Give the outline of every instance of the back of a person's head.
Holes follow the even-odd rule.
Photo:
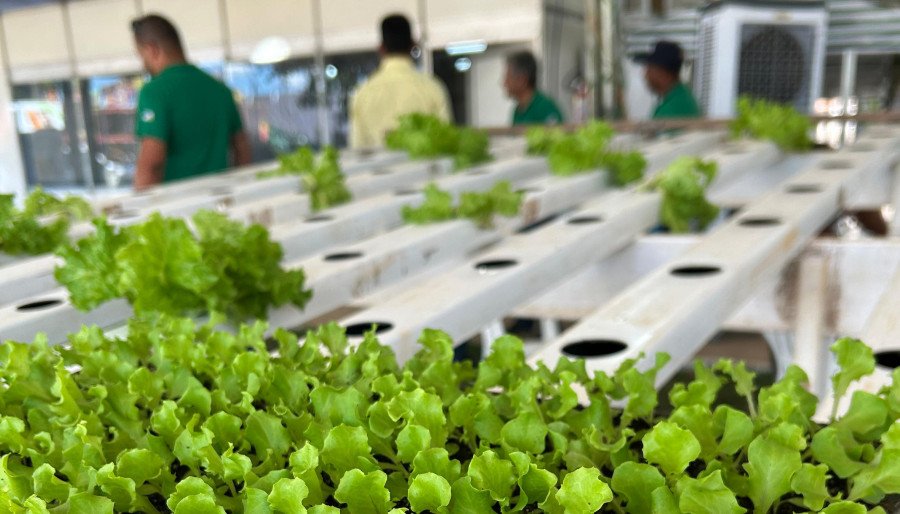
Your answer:
[[[132,29],[136,41],[140,44],[152,44],[160,47],[167,51],[177,53],[184,53],[183,47],[179,33],[173,23],[163,16],[152,14],[133,20],[132,23]]]
[[[536,88],[537,82],[538,67],[536,57],[529,51],[518,51],[511,54],[507,57],[507,64],[513,71],[526,77],[528,83],[531,88]]]
[[[388,15],[381,22],[382,44],[385,52],[391,54],[406,54],[410,52],[414,46],[411,27],[409,20],[404,16],[400,14]]]

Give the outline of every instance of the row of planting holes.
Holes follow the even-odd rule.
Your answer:
[[[595,357],[606,356],[621,352],[627,348],[626,344],[620,341],[607,339],[594,339],[574,342],[564,346],[563,353],[577,357]],[[721,268],[714,266],[704,266],[690,265],[676,268],[670,272],[673,276],[693,278],[702,277],[721,272]],[[480,262],[475,265],[476,271],[484,275],[492,275],[502,270],[517,265],[518,261],[511,259],[496,259]],[[346,328],[348,335],[360,336],[373,327],[376,327],[376,335],[393,329],[392,323],[382,322],[373,323],[365,322],[351,325]],[[780,219],[772,217],[745,218],[740,224],[749,227],[758,227],[771,226],[781,223]],[[787,187],[786,192],[790,194],[803,194],[820,192],[822,187],[814,184],[798,184]],[[568,223],[574,225],[583,225],[603,222],[601,217],[586,215],[571,218]],[[358,258],[363,255],[356,252],[327,255],[326,260],[337,261]],[[850,167],[849,163],[840,161],[831,163],[826,169],[838,169]]]
[[[361,337],[373,329],[377,335],[393,329],[393,323],[381,321],[379,322],[365,322],[348,325],[345,329],[348,337]],[[517,261],[510,259],[483,261],[475,265],[475,270],[482,274],[491,274],[502,269],[518,265]],[[355,259],[363,257],[362,252],[342,252],[325,256],[324,260],[331,262],[336,262]],[[568,222],[574,225],[600,222],[602,218],[591,216],[573,218]],[[421,190],[405,189],[394,192],[398,196],[407,196],[421,193]],[[541,188],[522,188],[517,191],[524,194],[539,192]],[[482,175],[488,173],[483,170],[473,170],[467,174],[474,175]],[[306,221],[313,221],[312,217]],[[326,216],[327,219],[332,219]]]
[[[376,322],[365,322],[352,324],[345,327],[346,333],[348,337],[362,337],[368,332],[374,330],[374,334],[379,334],[389,331],[393,329],[393,324],[385,321],[378,321]],[[491,275],[503,269],[509,268],[518,265],[518,261],[511,259],[496,259],[478,262],[474,267],[479,274],[486,275]],[[602,217],[589,215],[572,217],[567,223],[573,225],[582,225],[603,222]],[[346,258],[354,258],[361,257],[361,254],[353,253],[335,254],[330,257],[339,257],[331,260],[341,260],[344,255],[349,256]],[[327,256],[325,260],[330,260]]]
[[[621,341],[606,339],[592,339],[579,341],[565,345],[563,351],[566,355],[587,358],[613,355],[626,349],[627,345]],[[672,269],[669,273],[676,277],[695,278],[720,273],[722,268],[715,266],[688,265]],[[377,334],[392,330],[393,324],[384,322],[358,323],[346,327],[347,335],[353,337],[360,337],[373,328]],[[479,262],[474,268],[481,274],[492,274],[500,270],[517,265],[517,261],[510,259],[500,259]],[[782,223],[779,218],[762,216],[746,218],[738,222],[742,227],[763,227],[772,226]],[[900,367],[900,351],[877,352],[876,360],[880,366],[891,368]],[[54,299],[33,302],[17,307],[18,311],[28,311],[41,310],[61,305],[63,301]],[[821,192],[822,186],[815,184],[796,184],[786,187],[787,194],[807,194]],[[325,260],[331,262],[339,262],[363,257],[362,252],[340,252],[325,256]],[[600,216],[580,216],[571,218],[568,223],[574,225],[592,224],[603,222]],[[826,161],[820,166],[827,170],[849,169],[853,165],[846,161]],[[333,217],[325,215],[308,218],[306,222],[318,222],[331,221]],[[851,152],[866,152],[873,150],[865,144],[851,148]],[[419,194],[419,190],[400,190],[397,195]],[[373,174],[386,174],[382,169]],[[477,171],[469,174],[483,174]]]
[[[565,345],[562,350],[565,355],[584,358],[594,358],[613,355],[624,351],[628,346],[622,341],[611,339],[588,339],[573,342]],[[707,265],[685,265],[669,270],[672,276],[684,278],[699,278],[716,274],[722,271],[720,267]],[[775,226],[782,223],[781,218],[765,216],[746,217],[739,221],[739,225],[750,228]],[[900,351],[886,351],[876,353],[876,360],[881,366],[893,369],[900,366]],[[819,184],[801,184],[788,185],[785,189],[786,194],[809,194],[821,192],[823,188]],[[825,161],[820,168],[831,170],[848,169],[852,167],[852,163],[845,161]],[[871,148],[862,147],[852,150],[859,152],[871,151]]]

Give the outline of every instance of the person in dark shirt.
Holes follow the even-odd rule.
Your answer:
[[[508,55],[506,70],[504,78],[504,87],[508,96],[516,102],[512,117],[512,125],[560,124],[564,121],[563,115],[553,100],[536,88],[538,71],[536,59],[531,52],[522,51]]]
[[[148,73],[153,77],[141,90],[136,115],[136,133],[140,143],[134,185],[138,190],[160,183],[221,171],[232,165],[244,165],[250,162],[250,145],[244,132],[240,115],[232,93],[224,84],[187,62],[178,31],[170,21],[158,15],[149,15],[131,22],[138,52]]]
[[[683,53],[681,47],[676,43],[665,41],[659,41],[652,52],[636,56],[635,61],[645,63],[645,79],[649,89],[660,99],[652,115],[652,119],[677,118],[695,118],[701,116],[701,111],[692,93],[679,79],[683,61]]]

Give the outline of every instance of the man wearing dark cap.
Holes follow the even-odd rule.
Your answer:
[[[157,184],[220,171],[232,165],[247,165],[250,160],[250,146],[243,129],[241,118],[232,93],[224,84],[187,62],[178,31],[170,21],[158,15],[148,15],[133,21],[132,28],[137,49],[146,70],[154,78],[141,89],[137,110],[136,134],[140,142],[133,187],[141,189]]]
[[[683,59],[683,53],[681,47],[676,43],[665,41],[659,41],[655,46],[653,52],[636,56],[636,61],[645,63],[645,80],[650,90],[660,99],[653,113],[652,119],[679,118],[695,118],[701,116],[701,112],[692,92],[679,80]]]
[[[381,23],[382,41],[379,51],[381,58],[379,69],[353,95],[350,105],[350,145],[354,148],[375,148],[384,146],[386,135],[397,127],[399,117],[406,114],[419,113],[435,116],[444,121],[450,121],[450,111],[447,91],[439,81],[418,71],[411,57],[411,51],[415,45],[409,21],[403,15],[392,15],[385,18]]]

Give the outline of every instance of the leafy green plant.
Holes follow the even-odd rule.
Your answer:
[[[89,220],[93,215],[93,210],[90,205],[84,198],[70,195],[63,198],[47,193],[41,187],[37,187],[25,198],[23,213],[28,216],[51,216],[56,215],[65,217],[74,220]]]
[[[875,394],[854,392],[848,412],[825,427],[811,421],[818,400],[804,389],[806,374],[792,366],[782,380],[758,390],[753,373],[728,360],[708,368],[697,361],[694,381],[676,385],[668,396],[673,412],[661,416],[654,380],[668,359],[660,355],[650,367],[628,360],[612,375],[587,373],[584,361],[561,359],[555,368],[527,366],[521,341],[507,335],[495,341],[490,355],[477,366],[453,360],[452,340],[441,331],[425,330],[419,352],[402,366],[371,332],[352,347],[339,327],[330,324],[308,334],[303,342],[281,329],[267,347],[263,322],[225,332],[184,318],[132,319],[126,339],[111,338],[96,327],[82,329],[65,347],[51,347],[41,338],[30,344],[0,344],[0,454],[0,510],[13,513],[81,512],[208,513],[313,513],[494,512],[597,513],[885,512],[875,505],[900,491],[900,370],[894,373],[894,383]],[[850,384],[870,370],[871,356],[860,341],[841,340],[833,348],[839,364],[850,364],[835,375],[835,385]],[[746,396],[750,414],[715,401],[721,390],[733,387]],[[581,406],[576,388],[590,401]]]
[[[638,152],[619,152],[610,150],[608,146],[614,134],[612,127],[601,121],[592,121],[569,135],[559,128],[547,127],[532,127],[526,133],[528,153],[534,155],[546,155],[552,173],[561,176],[570,176],[604,169],[608,172],[612,185],[623,186],[640,180],[643,176],[647,164],[642,154]]]
[[[603,167],[608,171],[611,182],[617,186],[623,186],[642,180],[647,164],[646,158],[640,152],[634,151],[632,152],[611,152],[606,154],[602,159]]]
[[[353,198],[346,186],[345,178],[340,168],[338,151],[329,145],[316,157],[311,148],[307,147],[300,148],[294,153],[279,156],[280,168],[276,170],[265,171],[258,174],[258,178],[268,178],[282,176],[296,175],[300,177],[303,190],[309,195],[311,210],[317,211],[348,202]]]
[[[518,213],[524,196],[523,192],[513,190],[509,181],[499,181],[490,190],[482,192],[465,192],[461,194],[458,206],[454,207],[452,195],[448,192],[442,190],[434,184],[429,184],[423,192],[425,197],[423,202],[417,207],[403,206],[402,215],[406,223],[422,225],[446,221],[459,218],[470,220],[480,228],[486,229],[491,227],[495,216],[515,217]]]
[[[513,217],[518,214],[524,197],[524,192],[513,190],[509,181],[498,181],[490,190],[483,192],[465,192],[461,194],[458,210],[459,217],[473,221],[480,228],[491,228],[495,214],[506,217]]]
[[[302,270],[285,271],[280,266],[282,251],[280,244],[270,241],[267,229],[258,225],[246,226],[213,211],[200,211],[192,218],[196,236],[184,221],[155,214],[143,223],[121,228],[112,227],[102,218],[95,221],[95,232],[74,244],[61,247],[57,253],[65,262],[55,270],[56,279],[69,289],[71,302],[79,309],[89,310],[115,298],[126,298],[138,313],[156,312],[181,315],[189,313],[223,312],[237,319],[265,317],[269,305],[279,306],[291,303],[303,308],[312,293],[304,289],[305,277]]]
[[[677,159],[669,166],[646,184],[646,188],[659,190],[662,194],[660,213],[661,220],[672,232],[682,233],[703,229],[718,216],[719,209],[705,198],[706,191],[714,179],[717,171],[717,164],[713,161],[707,161],[694,157],[682,157]]]
[[[547,155],[550,151],[555,143],[565,138],[566,134],[563,129],[556,127],[532,126],[526,130],[525,135],[527,149],[527,153],[531,155]]]
[[[436,184],[432,183],[423,189],[424,200],[418,207],[404,206],[402,210],[402,215],[405,222],[411,224],[422,225],[450,220],[456,218],[456,210],[453,204],[453,198],[450,193],[442,190]]]
[[[766,139],[772,141],[784,151],[807,151],[813,146],[810,137],[812,126],[810,120],[791,106],[747,97],[741,97],[738,102],[738,116],[732,122],[730,127],[733,137],[740,137],[747,136],[758,139]]]
[[[0,195],[0,252],[12,255],[37,255],[51,252],[60,245],[67,241],[68,233],[72,221],[89,219],[93,214],[90,205],[82,198],[71,196],[61,199],[47,193],[37,187],[25,200],[23,210],[16,209],[14,195]]]
[[[485,132],[469,128],[458,127],[430,115],[415,113],[400,117],[398,127],[386,137],[386,144],[388,148],[405,151],[414,159],[445,157],[453,157],[456,170],[490,161],[489,140]]]

